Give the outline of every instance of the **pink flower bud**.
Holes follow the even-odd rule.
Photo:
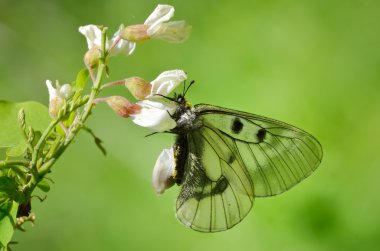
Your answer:
[[[139,100],[142,100],[151,93],[152,86],[150,83],[139,77],[132,77],[125,80],[125,85],[134,97]]]
[[[148,28],[150,28],[146,25],[142,24],[136,24],[138,25],[133,25],[125,27],[121,32],[120,35],[123,38],[121,39],[127,40],[133,42],[141,42],[145,40],[149,39],[149,37],[147,33]]]
[[[127,118],[131,115],[138,113],[142,108],[140,105],[132,103],[125,98],[120,96],[111,96],[105,99],[105,100],[108,105],[113,109],[115,113],[122,117]]]

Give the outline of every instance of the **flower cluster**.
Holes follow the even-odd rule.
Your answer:
[[[170,21],[174,14],[174,8],[169,5],[158,5],[155,9],[142,24],[138,24],[127,26],[121,25],[115,34],[109,39],[106,35],[106,28],[92,24],[79,27],[79,32],[85,36],[88,46],[88,50],[83,58],[95,86],[96,79],[93,71],[97,69],[100,64],[107,64],[107,57],[119,55],[130,55],[134,52],[137,43],[151,39],[156,39],[174,43],[179,43],[185,41],[189,36],[191,27],[187,25],[185,21]],[[162,132],[171,130],[177,125],[171,116],[177,108],[175,103],[169,102],[163,98],[168,95],[182,82],[187,79],[186,73],[182,70],[177,69],[162,72],[153,81],[147,81],[140,77],[136,76],[98,86],[97,89],[99,90],[119,84],[123,84],[136,99],[136,102],[132,102],[124,97],[118,96],[113,96],[91,99],[92,105],[101,102],[105,102],[115,113],[124,118],[131,118],[134,123],[143,127],[149,128],[156,132]],[[152,183],[157,193],[162,193],[167,188],[174,184],[173,175],[175,166],[173,148],[163,150],[159,157],[153,171]],[[57,118],[65,102],[70,102],[71,95],[75,99],[77,90],[68,84],[61,86],[57,83],[55,89],[52,85],[51,81],[47,80],[46,84],[48,88],[50,97],[49,110],[50,114],[53,118]]]
[[[184,41],[190,36],[191,27],[187,25],[185,21],[168,21],[174,16],[174,7],[167,5],[158,5],[154,11],[149,16],[143,24],[138,24],[125,27],[122,23],[117,31],[110,40],[106,38],[106,49],[111,57],[120,54],[128,55],[132,54],[136,46],[136,42],[141,42],[150,39],[157,39],[169,42],[179,43]],[[101,37],[102,32],[99,26],[90,24],[92,25],[80,26],[79,31],[86,37],[89,50],[85,55],[84,60],[89,67],[94,67],[97,65],[100,54]]]

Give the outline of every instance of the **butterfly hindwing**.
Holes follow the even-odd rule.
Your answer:
[[[207,128],[202,128],[201,130],[192,132],[188,134],[188,140],[189,152],[185,170],[184,178],[180,194],[177,200],[177,218],[186,225],[196,230],[204,232],[213,232],[226,230],[239,223],[250,210],[254,199],[252,182],[244,167],[233,157],[229,143],[223,141],[220,135],[215,134]]]
[[[322,150],[318,141],[311,135],[293,126],[279,121],[256,115],[208,105],[195,105],[195,112],[202,125],[199,129],[186,133],[188,152],[181,192],[177,200],[177,218],[186,225],[198,231],[211,232],[226,230],[238,223],[246,216],[252,206],[255,197],[271,196],[284,192],[310,175],[318,166],[322,157]]]

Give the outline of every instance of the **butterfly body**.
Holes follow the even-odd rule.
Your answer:
[[[175,171],[173,175],[174,181],[182,187],[176,203],[176,216],[184,224],[196,230],[203,232],[214,232],[226,230],[234,226],[242,220],[250,210],[256,197],[265,197],[282,193],[297,184],[311,174],[318,166],[322,157],[322,149],[319,143],[314,137],[300,129],[279,121],[252,114],[204,104],[192,106],[186,101],[183,95],[179,95],[174,99],[178,105],[176,111],[172,116],[177,126],[170,131],[178,135],[174,147]]]

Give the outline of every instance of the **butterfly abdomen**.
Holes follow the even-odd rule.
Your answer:
[[[176,141],[173,147],[174,147],[175,168],[174,179],[177,185],[178,185],[182,184],[185,168],[188,152],[188,147],[187,138],[185,134],[178,134]]]

